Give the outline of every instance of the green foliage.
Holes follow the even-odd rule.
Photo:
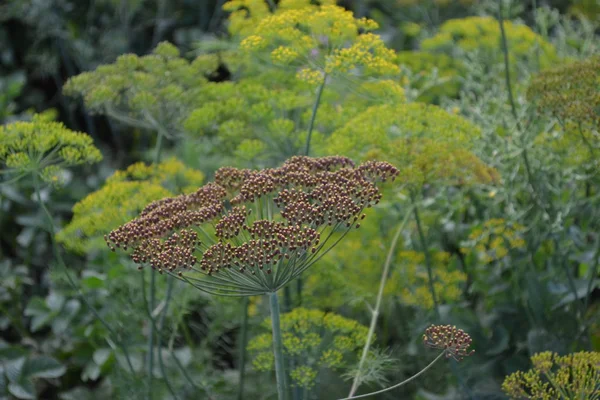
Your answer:
[[[0,395],[5,396],[13,396],[18,399],[34,399],[38,398],[35,384],[37,380],[44,379],[52,379],[59,378],[65,374],[66,370],[65,366],[55,359],[47,356],[30,354],[24,349],[19,347],[9,346],[5,342],[0,342],[0,354],[3,361],[0,367]]]
[[[426,330],[425,343],[456,359],[470,354],[471,335],[476,354],[459,364],[438,362],[422,376],[390,391],[389,398],[501,398],[505,374],[530,368],[528,355],[534,354],[534,369],[507,377],[504,387],[524,398],[547,389],[540,397],[558,398],[597,377],[595,354],[556,356],[578,350],[599,350],[598,292],[600,285],[598,145],[598,21],[587,1],[537,1],[537,9],[516,1],[311,0],[147,1],[7,0],[0,5],[0,116],[3,123],[32,119],[0,127],[0,398],[123,399],[273,399],[276,391],[272,374],[274,355],[264,299],[250,297],[247,311],[238,299],[216,299],[194,288],[231,295],[271,292],[286,284],[280,295],[283,327],[286,378],[293,384],[289,394],[295,400],[346,397],[353,379],[361,393],[398,383],[429,367],[433,351],[422,349],[424,327],[442,323]],[[400,172],[395,182],[373,198],[373,209],[356,211],[365,187],[350,184],[372,164],[352,168],[347,158],[391,161]],[[276,167],[292,156],[336,154],[343,165],[300,169]],[[123,252],[107,252],[102,236],[134,253],[135,260],[173,275],[164,279],[146,269],[138,274]],[[508,45],[509,71],[505,71],[498,12],[503,13]],[[244,332],[249,332],[253,365],[244,368]],[[68,185],[43,187],[31,195],[33,177]],[[201,185],[213,176],[226,193],[215,202],[214,184]],[[96,168],[61,169],[101,161],[95,143],[106,157]],[[48,231],[51,224],[61,245],[55,252]],[[366,349],[369,316],[375,338]],[[54,111],[30,117],[31,112],[50,108]],[[150,145],[156,164],[147,164]],[[389,271],[380,283],[389,252]],[[586,10],[591,20],[574,17]],[[310,274],[299,274],[314,263]]]

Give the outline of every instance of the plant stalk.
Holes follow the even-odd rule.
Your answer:
[[[305,156],[309,156],[310,150],[310,143],[318,109],[324,88],[326,84],[327,74],[325,73],[322,81],[318,89],[316,98],[313,106],[311,118],[309,124],[307,137],[304,154]]]
[[[362,352],[361,358],[359,362],[358,369],[354,378],[352,386],[348,396],[351,397],[355,394],[361,382],[360,381],[362,370],[367,357],[368,353],[374,334],[383,296],[383,294],[392,261],[394,257],[397,244],[401,234],[412,213],[412,207],[408,211],[399,225],[390,245],[383,268],[378,292],[376,300],[375,306],[372,312],[372,316],[366,342]]]
[[[280,320],[280,312],[277,292],[271,292],[269,295],[272,326],[273,343],[273,347],[275,362],[275,367],[277,386],[278,400],[286,400],[287,395],[286,374],[284,366],[283,347]]]
[[[239,339],[239,369],[238,400],[243,400],[244,396],[245,371],[246,353],[247,334],[248,328],[248,321],[249,317],[248,312],[249,300],[249,296],[244,296],[242,303],[242,320],[241,333]]]
[[[154,335],[156,334],[160,335],[160,331],[155,333],[155,323],[153,313],[155,306],[156,282],[156,271],[151,267],[150,272],[151,279],[150,279],[149,310],[149,321],[150,319],[149,329],[147,361],[148,365],[148,376],[147,399],[152,400],[153,396],[153,391],[152,387],[153,379],[154,353]],[[158,134],[155,147],[154,166],[155,166],[160,162],[161,152],[162,151],[163,133],[161,129],[158,129]]]
[[[412,381],[424,373],[428,370],[440,359],[445,355],[445,351],[442,351],[434,360],[420,371],[414,375],[407,379],[397,384],[387,388],[378,391],[360,395],[356,396],[347,397],[342,399],[337,400],[349,400],[370,397],[387,392],[402,386]]]
[[[411,199],[413,206],[413,211],[419,237],[425,258],[426,265],[428,277],[428,283],[434,306],[434,310],[438,321],[442,318],[441,317],[439,310],[438,302],[435,290],[433,273],[432,268],[432,263],[427,241],[423,230],[419,213],[414,194],[411,194]]]

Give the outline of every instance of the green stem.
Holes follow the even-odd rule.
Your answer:
[[[275,368],[277,385],[278,400],[286,400],[287,394],[286,375],[284,365],[283,348],[280,321],[280,312],[277,292],[271,292],[269,294],[271,318],[272,322],[273,347],[275,362]]]
[[[422,226],[414,194],[412,194],[411,199],[413,206],[413,211],[421,245],[424,254],[428,277],[428,283],[434,306],[434,309],[438,322],[441,318],[438,305],[438,303],[434,285],[434,280],[432,268],[431,256],[429,250],[428,245]]]
[[[310,150],[310,146],[311,138],[317,113],[320,102],[324,88],[326,84],[327,74],[324,74],[323,79],[319,87],[317,92],[317,96],[315,102],[313,106],[311,118],[309,124],[307,138],[306,142],[304,155],[309,157]]]
[[[397,384],[387,388],[378,391],[360,395],[356,396],[347,397],[339,400],[347,400],[363,398],[369,397],[384,393],[392,390],[402,386],[410,382],[418,377],[424,373],[428,370],[440,359],[445,355],[445,351],[443,351],[429,364],[424,368],[416,374],[405,380]]]
[[[150,272],[151,279],[150,282],[150,292],[148,306],[148,316],[150,321],[148,343],[147,361],[148,363],[148,372],[147,399],[152,400],[153,396],[153,387],[152,389],[153,379],[154,353],[154,338],[155,334],[160,335],[161,331],[155,332],[155,323],[153,313],[155,306],[156,282],[156,271],[151,267]],[[158,130],[158,135],[155,150],[154,164],[155,168],[160,161],[163,138],[162,130]]]
[[[505,71],[505,79],[507,87],[508,93],[508,98],[511,108],[512,114],[519,125],[518,113],[517,115],[516,107],[512,90],[509,63],[509,59],[508,44],[505,31],[502,12],[502,1],[498,1],[498,19],[500,28],[502,43],[502,47],[504,59]]]
[[[155,272],[152,267],[150,270],[151,281],[150,279],[150,297],[148,303],[148,317],[150,322],[149,327],[148,345],[147,356],[147,372],[148,376],[147,397],[150,400],[153,398],[153,390],[152,386],[153,382],[154,350],[154,344],[155,326],[153,314],[155,298]]]
[[[154,163],[157,164],[160,162],[161,156],[163,137],[164,136],[161,131],[160,133],[159,131],[155,148],[155,152]]]
[[[131,373],[136,374],[130,359],[127,347],[118,339],[118,335],[116,333],[93,306],[75,283],[68,270],[60,253],[58,245],[55,239],[55,228],[53,219],[41,196],[40,185],[38,176],[34,172],[33,177],[34,189],[36,197],[41,207],[45,214],[48,224],[48,228],[55,257],[62,269],[70,285],[77,293],[82,302],[86,305],[109,332],[117,344],[122,350]]]
[[[239,369],[238,400],[243,400],[244,394],[245,373],[246,351],[248,324],[249,314],[248,316],[249,297],[243,297],[242,306],[242,320],[241,333],[239,339]]]
[[[157,337],[158,360],[161,373],[164,379],[168,389],[174,399],[179,399],[172,385],[171,384],[165,369],[161,346],[161,337],[159,333]],[[168,279],[166,298],[164,308],[162,311],[161,316],[159,321],[158,332],[162,332],[172,294],[172,290],[174,285],[174,279],[170,275]]]
[[[354,378],[352,386],[348,396],[351,397],[355,394],[361,382],[360,381],[362,369],[366,360],[373,337],[381,305],[384,290],[390,268],[398,241],[403,230],[411,215],[412,209],[409,209],[405,216],[399,225],[397,230],[391,242],[389,250],[387,254],[382,273],[375,306],[372,312],[372,316],[366,342],[361,357],[356,374]]]

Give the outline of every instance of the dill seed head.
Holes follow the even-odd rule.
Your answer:
[[[475,351],[468,349],[472,341],[470,335],[455,326],[447,325],[432,325],[426,329],[423,339],[425,346],[437,349],[445,350],[447,359],[451,357],[457,361],[461,361],[465,357],[472,355]]]
[[[327,241],[335,230],[347,231],[360,226],[358,222],[364,218],[364,209],[378,203],[382,197],[376,183],[393,180],[398,174],[397,169],[386,162],[369,162],[356,167],[350,159],[337,156],[319,158],[293,157],[278,168],[258,170],[243,170],[227,167],[217,171],[214,182],[206,184],[193,193],[154,201],[144,208],[138,217],[112,231],[105,238],[110,248],[131,249],[131,258],[139,265],[148,265],[162,272],[176,273],[181,279],[192,279],[199,288],[218,294],[247,295],[275,291],[300,274],[318,260],[320,252],[331,247],[334,241]]]

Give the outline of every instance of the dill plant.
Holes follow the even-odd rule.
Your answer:
[[[369,162],[355,167],[350,159],[342,157],[327,157],[323,158],[293,157],[279,168],[254,171],[226,167],[217,171],[214,182],[208,183],[193,193],[160,200],[149,204],[138,217],[114,230],[105,237],[111,249],[122,248],[130,252],[133,261],[181,280],[201,290],[215,295],[234,296],[269,295],[278,393],[280,399],[285,398],[286,388],[279,312],[278,291],[309,268],[340,240],[331,240],[332,233],[339,228],[347,232],[360,226],[360,220],[364,217],[363,210],[379,202],[381,195],[375,182],[393,179],[399,174],[396,168],[384,162]]]
[[[475,16],[448,20],[439,27],[439,32],[430,38],[424,39],[421,43],[421,49],[430,52],[440,52],[454,56],[465,54],[475,57],[478,63],[490,66],[493,64],[501,62],[503,57],[502,42],[502,34],[497,21],[494,17],[484,16]],[[527,62],[532,54],[537,54],[536,61],[538,69],[548,68],[559,60],[556,50],[553,45],[526,25],[506,21],[504,24],[507,41],[510,43],[511,57],[510,69],[516,70],[518,65]]]
[[[582,351],[561,356],[549,351],[533,354],[530,359],[534,367],[527,371],[519,371],[507,376],[502,385],[503,391],[512,399],[526,399],[533,398],[545,400],[554,399],[584,399],[594,400],[600,398],[600,353]]]

